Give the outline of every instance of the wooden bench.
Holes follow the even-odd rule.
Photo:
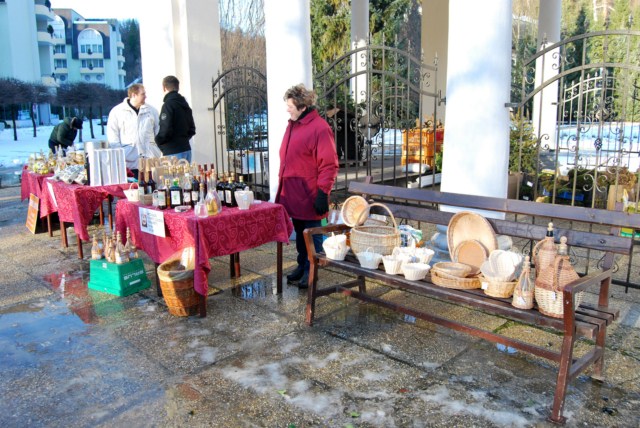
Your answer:
[[[633,243],[631,239],[618,236],[620,227],[640,228],[640,217],[613,211],[546,204],[515,200],[439,192],[431,190],[402,188],[357,182],[350,182],[349,192],[362,195],[371,200],[384,203],[397,218],[438,225],[447,225],[453,213],[438,210],[440,205],[503,213],[506,220],[487,218],[497,234],[510,236],[515,240],[534,243],[545,237],[547,220],[555,221],[555,239],[565,236],[570,247],[587,249],[591,256],[602,254],[597,270],[589,273],[567,286],[563,293],[564,317],[560,319],[544,315],[536,309],[524,310],[511,306],[511,299],[492,298],[480,290],[462,290],[440,287],[430,282],[430,276],[421,281],[406,280],[403,276],[386,274],[383,269],[373,270],[362,268],[351,252],[343,262],[329,259],[322,253],[316,253],[312,241],[312,235],[345,232],[350,228],[344,225],[332,225],[304,230],[310,262],[310,283],[306,308],[306,323],[312,326],[317,298],[335,293],[340,293],[405,314],[545,358],[559,364],[554,400],[549,420],[555,423],[564,423],[563,408],[568,383],[593,364],[593,378],[603,378],[606,329],[618,316],[618,310],[609,307],[608,298],[616,254],[630,255]],[[495,315],[531,325],[555,329],[564,336],[559,351],[538,346],[454,320],[444,318],[436,313],[428,313],[367,293],[365,278],[378,281],[384,285],[444,301],[463,305]],[[334,267],[356,275],[344,283],[321,288],[317,287],[319,267]],[[575,294],[592,287],[598,295],[598,305],[582,304],[576,308]],[[579,336],[592,340],[589,352],[579,358],[574,358],[574,345]],[[388,214],[384,211],[372,206],[371,213]]]

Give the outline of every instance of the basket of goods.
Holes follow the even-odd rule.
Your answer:
[[[140,196],[139,188],[137,183],[131,183],[131,184],[129,188],[124,190],[123,191],[128,201],[133,202],[139,202]],[[135,188],[132,186],[136,186]]]
[[[180,252],[176,253],[158,267],[157,272],[163,296],[169,311],[172,315],[181,316],[196,315],[198,308],[198,298],[194,288],[195,248],[189,247]]]
[[[326,255],[328,259],[339,260],[344,260],[349,248],[346,243],[346,235],[342,234],[337,235],[333,234],[325,240],[322,245]]]
[[[415,280],[413,281],[421,280],[425,278],[430,268],[429,264],[419,263],[407,263],[402,267],[405,278],[409,280]]]
[[[566,237],[562,237],[558,249],[558,253],[555,258],[553,263],[541,271],[535,282],[534,296],[540,312],[546,315],[556,318],[563,318],[563,291],[566,285],[580,278],[570,262],[566,241]],[[575,297],[575,302],[576,308],[582,302],[583,292],[578,292]]]
[[[363,268],[372,269],[377,269],[381,261],[382,261],[383,255],[372,251],[373,249],[369,248],[363,252],[355,253],[360,263]]]
[[[534,284],[530,278],[530,260],[529,256],[526,256],[524,262],[523,268],[513,292],[512,306],[522,309],[533,309],[534,291]]]
[[[439,262],[434,264],[431,270],[431,279],[434,284],[447,288],[458,289],[476,289],[481,287],[480,280],[477,275],[471,275],[471,273],[475,268],[466,264],[454,262]]]
[[[522,263],[522,255],[511,251],[498,250],[494,250],[490,255],[488,260],[483,263],[480,270],[483,276],[483,283],[482,288],[487,295],[494,297],[507,298],[512,296],[516,285],[515,276]]]
[[[363,252],[370,248],[372,252],[384,255],[392,254],[394,248],[400,246],[400,235],[395,218],[386,205],[378,203],[373,203],[368,207],[380,206],[386,209],[390,216],[394,226],[383,226],[379,225],[373,226],[367,225],[353,226],[350,233],[350,244],[354,253],[358,253]],[[361,211],[361,217],[363,217],[367,211]],[[361,220],[357,220],[356,224],[361,224]]]
[[[549,222],[548,225],[547,232],[545,238],[538,242],[534,247],[532,252],[533,256],[533,260],[535,267],[535,277],[537,278],[540,274],[544,270],[553,263],[557,254],[557,248],[554,241],[554,232],[553,223]]]

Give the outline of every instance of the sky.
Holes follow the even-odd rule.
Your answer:
[[[154,0],[50,0],[53,8],[69,8],[74,10],[85,18],[115,18],[120,20],[129,19],[139,19],[142,13],[151,13],[151,8]]]

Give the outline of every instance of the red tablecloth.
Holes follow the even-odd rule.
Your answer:
[[[40,174],[30,171],[29,172],[26,167],[22,170],[21,181],[21,200],[23,201],[29,199],[29,195],[32,193],[38,197],[38,198],[42,199],[41,195],[43,188],[43,183],[45,179],[52,176],[54,174],[48,174],[44,175]]]
[[[96,211],[101,205],[103,200],[110,195],[120,198],[125,198],[123,190],[129,188],[131,184],[125,184],[102,186],[86,186],[75,184],[69,184],[59,181],[48,179],[43,184],[40,208],[40,216],[44,217],[53,213],[57,212],[61,222],[72,222],[77,236],[84,241],[90,241],[87,229]]]
[[[164,210],[166,238],[160,237],[141,231],[138,210],[141,205],[125,200],[119,200],[116,209],[116,228],[125,237],[127,227],[130,227],[131,237],[136,247],[146,252],[155,263],[161,263],[177,251],[189,246],[195,246],[196,264],[194,275],[194,289],[200,294],[206,297],[208,290],[208,275],[211,269],[209,258],[233,254],[265,244],[272,241],[287,243],[293,230],[293,225],[283,206],[266,202],[252,205],[249,210],[240,210],[236,208],[226,208],[218,215],[205,218],[196,218],[192,210],[184,213],[177,213],[172,210]]]

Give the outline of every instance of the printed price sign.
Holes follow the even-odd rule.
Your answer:
[[[149,233],[161,237],[165,237],[165,230],[164,213],[160,211],[143,208],[139,208],[139,218],[141,230],[143,232]]]
[[[26,226],[31,233],[35,234],[35,230],[37,225],[39,208],[39,198],[31,192],[29,199],[28,211],[27,215]]]

